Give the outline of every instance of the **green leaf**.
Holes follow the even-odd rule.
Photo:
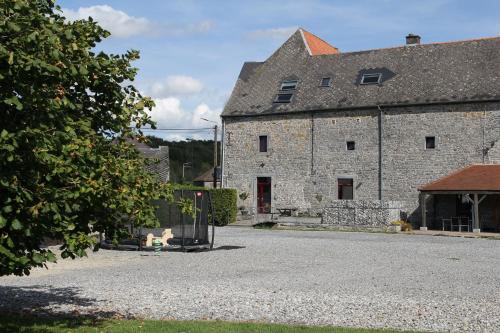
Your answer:
[[[12,52],[9,53],[8,64],[11,65],[12,65],[14,61],[14,53]]]
[[[4,129],[3,129],[0,134],[0,138],[5,139],[7,138],[9,133]]]
[[[17,96],[14,96],[10,98],[4,100],[5,103],[11,105],[15,105],[17,110],[22,110],[23,108],[23,106],[19,100]]]
[[[40,264],[44,262],[44,258],[41,254],[37,253],[34,253],[33,256],[33,260],[36,264]]]
[[[86,70],[85,66],[80,66],[79,71],[81,75],[87,75],[89,73],[87,69]]]
[[[12,239],[13,238],[8,237],[6,241],[8,247],[11,248],[15,248],[15,244]]]
[[[45,256],[46,256],[46,260],[50,262],[55,263],[57,260],[56,256],[53,254],[55,253],[53,253],[49,251],[50,252],[47,252]]]
[[[136,110],[140,110],[144,108],[144,106],[145,106],[143,101],[139,101],[141,102],[136,103],[135,108]]]
[[[3,207],[3,211],[6,213],[8,213],[12,212],[13,209],[11,205],[7,205]]]
[[[2,216],[0,214],[0,228],[6,227],[4,226],[7,224],[7,220]]]
[[[18,25],[11,21],[7,21],[7,25],[8,27],[16,32],[19,32],[21,29]]]
[[[11,224],[11,228],[14,230],[21,230],[23,227],[21,223],[18,219],[14,219]]]

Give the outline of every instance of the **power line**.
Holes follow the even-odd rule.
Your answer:
[[[149,128],[141,128],[137,130],[148,131],[203,131],[212,130],[215,128],[211,127],[207,127],[209,128],[155,128],[157,129]],[[137,128],[131,127],[132,129],[136,129]]]

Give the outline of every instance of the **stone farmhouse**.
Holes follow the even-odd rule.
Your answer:
[[[406,44],[398,47],[344,53],[304,29],[299,29],[265,61],[244,63],[231,96],[223,111],[223,146],[222,181],[224,187],[234,188],[249,195],[245,203],[256,214],[267,214],[280,209],[315,214],[322,213],[325,223],[344,223],[349,216],[335,220],[339,207],[358,217],[396,209],[402,218],[407,218],[418,226],[424,219],[424,226],[454,230],[453,220],[447,227],[448,219],[465,216],[469,227],[479,230],[479,221],[470,223],[475,199],[483,209],[481,229],[500,232],[500,188],[490,188],[486,180],[483,193],[470,187],[454,191],[433,188],[432,195],[418,194],[426,185],[465,167],[476,164],[497,165],[488,177],[500,177],[500,60],[500,37],[441,43],[421,44],[419,36],[410,34],[406,38]],[[381,222],[369,216],[359,223],[388,223],[389,214],[383,217]],[[356,217],[350,216],[352,223],[358,223]]]

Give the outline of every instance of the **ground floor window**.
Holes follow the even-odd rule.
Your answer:
[[[353,179],[351,178],[339,178],[338,181],[338,199],[341,200],[352,200],[353,198]]]

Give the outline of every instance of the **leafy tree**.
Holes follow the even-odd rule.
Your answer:
[[[46,238],[61,240],[62,258],[86,255],[86,249],[93,246],[97,249],[94,233],[103,232],[114,237],[121,237],[125,231],[124,220],[139,224],[153,225],[156,220],[150,200],[159,197],[173,198],[168,185],[161,184],[151,175],[144,171],[145,162],[124,139],[143,134],[128,127],[133,123],[138,128],[146,124],[155,126],[145,112],[153,106],[153,101],[140,95],[130,83],[138,71],[130,63],[139,57],[138,51],[130,51],[123,55],[112,55],[94,52],[95,45],[110,34],[90,19],[71,22],[66,21],[58,7],[48,0],[0,0],[0,275],[15,274],[29,274],[31,268],[56,260],[55,254],[41,245]]]

